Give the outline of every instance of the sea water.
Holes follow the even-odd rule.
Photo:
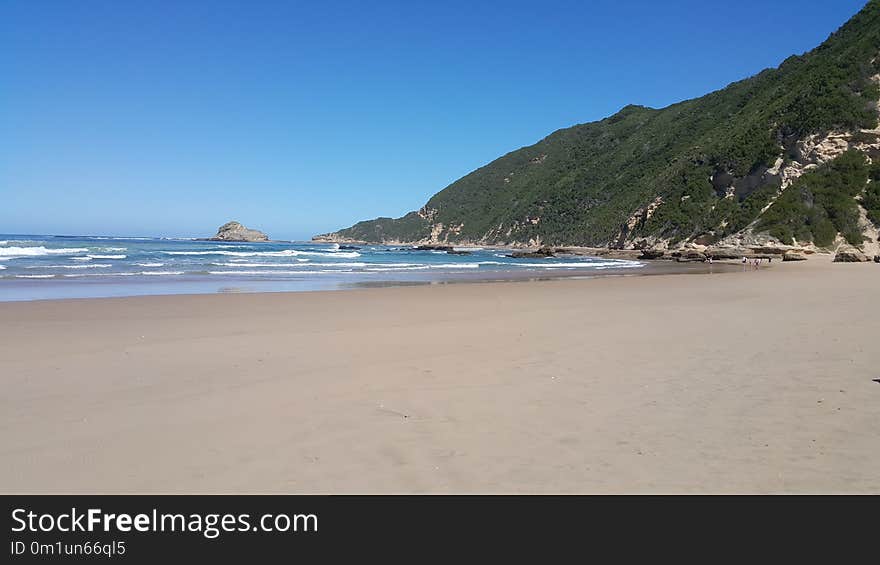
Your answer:
[[[456,248],[469,253],[462,255],[433,250],[418,250],[411,246],[364,245],[342,246],[338,244],[306,242],[225,242],[188,239],[98,236],[0,235],[0,301],[60,298],[124,296],[159,294],[333,290],[372,285],[417,284],[471,280],[493,280],[597,273],[643,267],[641,262],[581,256],[515,259],[508,256],[509,250],[494,248]]]

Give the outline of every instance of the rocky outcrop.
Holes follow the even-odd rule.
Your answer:
[[[534,251],[516,251],[508,255],[508,257],[515,258],[548,258],[556,256],[554,250],[548,247],[543,247]]]
[[[633,243],[632,236],[638,226],[645,224],[653,215],[659,207],[663,204],[664,200],[662,196],[658,196],[647,206],[641,207],[631,214],[627,220],[621,227],[617,235],[608,245],[614,248],[623,248],[629,246],[638,245],[638,243]],[[643,240],[642,245],[647,244]]]
[[[639,254],[638,259],[647,260],[655,260],[663,258],[666,252],[662,249],[650,248],[642,250],[640,256]]]
[[[677,251],[670,254],[677,262],[698,262],[705,261],[707,257],[706,253],[693,249],[686,249],[688,250]]]
[[[344,237],[334,232],[334,233],[319,234],[312,237],[311,240],[316,243],[326,243],[349,244],[365,244],[370,243],[364,240],[353,238]],[[400,244],[405,242],[396,242]]]
[[[219,228],[217,234],[210,240],[223,241],[232,241],[255,242],[268,241],[269,237],[263,232],[245,227],[240,223],[236,221],[230,221]]]
[[[709,255],[716,260],[736,260],[750,254],[749,250],[738,248],[712,248],[707,251],[707,255]]]
[[[424,245],[418,245],[413,248],[413,250],[418,251],[441,251],[451,255],[469,255],[472,253],[470,251],[462,250],[456,250],[454,247],[445,245],[438,245],[426,244]]]
[[[643,251],[639,250],[635,250],[600,248],[557,248],[554,252],[576,255],[586,255],[613,259],[636,260],[642,255]]]
[[[782,258],[783,262],[796,262],[808,260],[806,256],[800,253],[789,251],[784,254]]]
[[[786,249],[781,247],[775,246],[757,246],[750,248],[752,252],[756,254],[773,255],[784,255],[787,251]]]
[[[833,262],[868,262],[869,258],[861,251],[853,247],[845,247],[838,250],[834,257]]]
[[[422,245],[416,245],[413,249],[417,251],[444,251],[448,252],[454,249],[452,246],[444,245],[439,245],[426,244]]]

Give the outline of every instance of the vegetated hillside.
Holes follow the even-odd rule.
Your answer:
[[[674,245],[687,241],[710,243],[761,236],[771,240],[828,245],[840,234],[853,244],[861,242],[860,201],[874,223],[880,218],[877,189],[867,181],[878,176],[871,159],[880,158],[880,132],[877,128],[880,90],[880,0],[871,0],[858,14],[811,53],[787,58],[781,65],[707,95],[657,110],[630,104],[610,118],[557,131],[536,144],[512,152],[463,177],[433,196],[422,209],[397,219],[378,218],[315,239],[379,242],[440,242],[606,246]]]

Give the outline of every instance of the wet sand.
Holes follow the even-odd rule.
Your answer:
[[[334,292],[172,296],[0,303],[0,385],[0,489],[4,492],[290,492],[302,493],[505,492],[880,492],[880,395],[878,346],[880,265],[834,264],[821,257],[802,263],[728,273],[375,288]]]

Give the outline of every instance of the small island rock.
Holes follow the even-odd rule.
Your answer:
[[[236,241],[253,242],[268,241],[269,237],[263,232],[245,227],[240,223],[236,221],[230,221],[219,228],[217,234],[210,240],[229,241]]]

